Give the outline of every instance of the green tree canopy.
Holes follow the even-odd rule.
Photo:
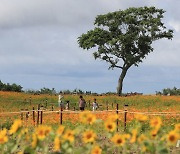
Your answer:
[[[8,84],[3,83],[0,79],[0,91],[11,91],[18,92],[22,92],[22,89],[23,87],[14,83],[12,84],[6,83]]]
[[[153,7],[142,7],[136,8],[132,7],[127,9],[109,13],[104,15],[98,15],[95,20],[95,28],[89,31],[85,34],[82,34],[78,39],[79,46],[84,49],[88,50],[95,47],[96,51],[93,54],[95,59],[101,59],[109,63],[109,68],[118,68],[122,69],[118,82],[117,92],[120,96],[122,92],[122,87],[124,78],[129,68],[133,65],[138,66],[142,61],[149,53],[153,51],[152,42],[159,39],[165,38],[172,39],[173,35],[173,30],[167,29],[163,22],[161,21],[165,12],[164,10]]]

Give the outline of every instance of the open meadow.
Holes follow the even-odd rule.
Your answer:
[[[86,112],[79,112],[78,104],[79,96],[77,95],[64,95],[64,102],[68,101],[70,102],[70,106],[69,110],[60,111],[58,105],[58,95],[35,95],[22,93],[8,92],[0,92],[0,124],[1,128],[0,137],[0,148],[3,153],[15,153],[19,152],[24,153],[37,153],[91,153],[95,154],[106,153],[178,153],[180,149],[176,147],[177,142],[180,137],[180,96],[160,96],[150,95],[146,96],[140,95],[135,96],[121,97],[113,95],[101,96],[84,95],[86,102]],[[94,98],[96,98],[99,105],[99,107],[97,111],[92,112],[92,103]],[[13,121],[16,119],[22,119],[18,121]],[[40,108],[38,113],[38,104]]]

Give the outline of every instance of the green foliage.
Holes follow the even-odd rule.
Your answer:
[[[43,87],[45,88],[41,88],[40,91],[41,94],[55,94],[56,92],[54,88],[51,89],[47,88]]]
[[[48,88],[42,87],[44,88],[42,88],[39,90],[31,90],[29,89],[25,91],[27,93],[36,95],[43,94],[50,94],[48,95],[56,94],[56,92],[55,88],[50,89]]]
[[[18,92],[22,92],[22,89],[23,87],[14,83],[12,85],[8,83],[7,84],[3,83],[0,79],[0,91],[11,91]]]
[[[120,59],[122,59],[125,65],[138,65],[147,54],[153,51],[151,45],[153,41],[163,38],[172,39],[173,30],[167,30],[161,20],[165,11],[161,9],[157,9],[154,7],[141,7],[139,8],[130,8],[123,11],[118,11],[110,13],[103,15],[98,15],[95,20],[95,26],[94,30],[89,30],[86,34],[82,34],[78,39],[79,46],[85,49],[89,49],[93,47],[97,47],[97,51],[93,53],[95,58],[99,58],[106,61],[110,64],[110,68],[119,67],[123,67],[118,65],[117,65]]]
[[[7,118],[5,122],[1,124],[1,129],[6,128],[6,129],[10,129],[10,128],[12,124],[12,120],[9,118]]]
[[[162,90],[162,93],[161,91],[157,91],[156,94],[157,95],[169,95],[174,96],[172,95],[176,96],[180,95],[180,89],[179,89],[175,87],[174,88],[170,89],[172,88],[166,88]]]

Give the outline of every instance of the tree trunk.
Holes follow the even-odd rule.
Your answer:
[[[122,95],[122,91],[124,76],[125,78],[128,68],[124,67],[123,68],[118,81],[117,93],[120,97]]]

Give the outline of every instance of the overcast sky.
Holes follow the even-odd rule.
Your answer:
[[[0,0],[0,80],[4,83],[13,83],[20,84],[25,89],[39,89],[45,87],[50,88],[54,88],[58,91],[68,89],[72,90],[76,88],[84,90],[90,90],[94,92],[100,92],[116,91],[117,83],[121,70],[117,69],[113,70],[108,70],[108,64],[99,60],[95,61],[92,55],[93,50],[87,51],[79,48],[77,41],[77,37],[93,28],[94,19],[97,15],[128,8],[128,7],[153,6],[166,10],[163,21],[167,27],[174,30],[174,36],[173,40],[159,40],[153,43],[154,51],[137,67],[130,68],[124,81],[123,92],[142,92],[146,94],[152,94],[165,88],[172,88],[175,86],[180,89],[180,15],[180,0]]]

